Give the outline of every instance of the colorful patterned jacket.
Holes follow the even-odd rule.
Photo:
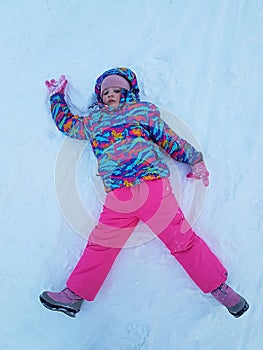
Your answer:
[[[122,187],[129,187],[141,183],[142,181],[168,177],[170,174],[161,149],[162,149],[171,157],[177,161],[192,165],[202,161],[202,153],[197,151],[194,147],[180,137],[161,119],[159,110],[154,104],[147,102],[140,102],[138,94],[134,94],[135,98],[131,98],[133,91],[129,92],[129,99],[127,99],[127,91],[124,90],[120,105],[116,110],[111,106],[104,106],[99,99],[97,105],[86,116],[82,117],[72,114],[65,100],[63,94],[56,94],[50,97],[52,118],[53,118],[59,130],[69,137],[84,140],[89,140],[98,162],[98,171],[102,179],[104,186],[106,192]],[[96,86],[98,92],[98,85],[99,77]]]

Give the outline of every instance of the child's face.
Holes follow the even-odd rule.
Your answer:
[[[112,106],[115,108],[118,107],[118,106],[120,102],[121,92],[121,88],[117,87],[111,87],[107,88],[103,91],[102,96],[103,103],[107,105]]]

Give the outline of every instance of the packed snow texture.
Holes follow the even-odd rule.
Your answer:
[[[93,350],[258,350],[262,349],[262,311],[263,279],[262,240],[263,186],[262,145],[263,57],[263,4],[261,0],[133,0],[88,0],[34,0],[16,1],[0,0],[0,38],[1,152],[0,190],[1,246],[1,289],[0,348],[4,350],[42,349]],[[57,157],[65,138],[56,129],[50,116],[48,99],[44,81],[64,73],[69,81],[67,92],[72,108],[83,115],[94,99],[93,87],[96,77],[105,70],[117,66],[128,66],[137,73],[143,100],[148,100],[170,111],[183,120],[200,143],[212,179],[203,209],[194,225],[195,230],[210,245],[229,271],[229,284],[247,298],[250,304],[250,310],[238,320],[233,317],[209,295],[202,294],[158,239],[122,251],[94,302],[86,302],[75,320],[63,314],[48,311],[39,303],[38,296],[43,290],[60,290],[79,258],[86,242],[70,225],[58,204],[54,179]],[[77,187],[85,206],[98,216],[101,202],[90,178],[94,180],[95,159],[88,145],[78,161]],[[178,165],[183,190],[181,203],[187,203],[194,181],[185,179],[188,167]]]

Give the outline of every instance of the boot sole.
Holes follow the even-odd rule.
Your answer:
[[[246,301],[245,304],[243,308],[238,312],[237,313],[233,313],[229,311],[235,318],[238,318],[242,316],[249,308],[249,305]]]
[[[55,311],[62,312],[71,317],[74,318],[76,317],[76,315],[79,311],[66,307],[60,306],[55,306],[49,303],[41,296],[39,298],[42,305],[46,307],[48,309],[52,311]]]

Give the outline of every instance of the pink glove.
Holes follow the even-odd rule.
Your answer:
[[[209,184],[209,181],[208,176],[209,178],[209,173],[203,160],[202,162],[197,163],[191,167],[191,172],[187,174],[187,178],[190,178],[202,180],[203,183],[206,188]]]
[[[49,94],[52,95],[56,93],[64,93],[65,88],[68,82],[65,77],[65,75],[61,75],[58,81],[57,81],[54,79],[53,79],[49,81],[45,81],[45,84],[47,87]]]

